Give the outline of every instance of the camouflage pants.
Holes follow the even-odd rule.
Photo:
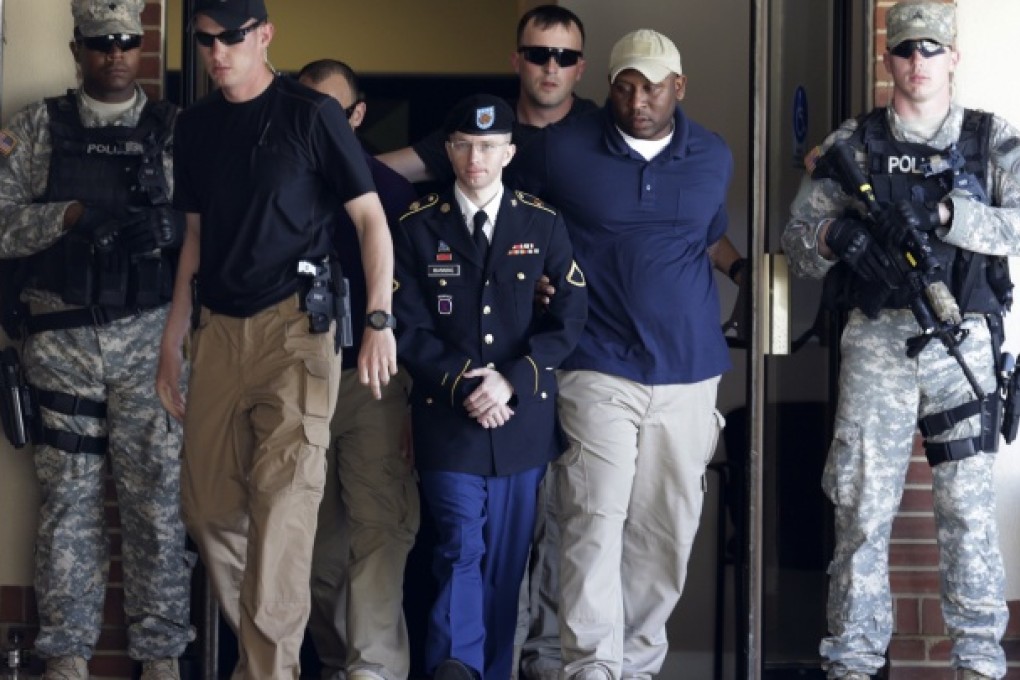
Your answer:
[[[104,326],[44,332],[28,338],[23,360],[29,382],[38,388],[57,391],[107,403],[107,419],[67,416],[43,409],[44,425],[80,434],[110,437],[106,456],[68,453],[48,446],[35,447],[36,472],[43,492],[35,559],[35,586],[41,623],[35,649],[44,657],[75,655],[90,658],[100,633],[109,564],[104,515],[107,463],[113,475],[122,530],[124,601],[130,657],[140,660],[178,656],[194,635],[189,625],[189,588],[190,570],[179,506],[181,428],[167,416],[155,393],[154,378],[166,308],[160,308]]]
[[[894,625],[887,564],[891,526],[903,491],[917,418],[968,402],[974,397],[961,369],[938,341],[931,342],[914,360],[905,355],[905,340],[918,332],[909,311],[883,311],[875,322],[854,311],[841,339],[842,367],[834,438],[824,472],[823,487],[836,508],[836,549],[829,571],[828,627],[831,636],[823,639],[820,649],[829,678],[839,678],[851,670],[871,674],[881,667]],[[970,668],[995,678],[1003,677],[1007,668],[1000,642],[1008,617],[1004,596],[1004,576],[995,518],[992,479],[993,455],[979,454],[961,461],[944,463],[933,468],[934,509],[937,532],[943,615],[953,643],[951,661],[955,667]],[[994,389],[994,371],[989,332],[980,318],[967,321],[972,330],[960,349],[985,392]],[[931,440],[946,441],[977,436],[981,429],[976,415]]]

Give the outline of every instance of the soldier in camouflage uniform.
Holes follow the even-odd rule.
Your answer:
[[[926,453],[932,465],[943,615],[953,643],[951,661],[963,679],[1002,678],[1007,671],[1000,640],[1007,622],[1003,568],[994,513],[992,472],[998,432],[982,439],[981,417],[952,409],[976,398],[960,366],[935,339],[913,358],[906,356],[906,340],[920,334],[919,324],[895,291],[865,314],[871,302],[861,293],[889,274],[892,261],[860,220],[863,204],[848,195],[820,163],[802,184],[782,240],[795,274],[822,278],[839,259],[849,270],[849,319],[841,340],[842,365],[834,436],[824,472],[823,487],[835,506],[836,546],[831,566],[828,608],[829,636],[819,646],[828,677],[863,680],[881,668],[893,625],[888,569],[889,531],[901,497],[916,427],[933,414],[949,414],[949,429],[931,428],[926,434]],[[952,102],[951,80],[959,56],[954,49],[955,19],[952,4],[910,2],[897,4],[887,14],[888,50],[883,59],[895,85],[890,106],[844,124],[824,141],[821,151],[845,139],[874,188],[880,205],[901,218],[928,216],[927,239],[943,267],[941,274],[962,309],[967,336],[959,349],[985,393],[996,392],[996,348],[990,329],[1001,310],[1003,297],[985,274],[1003,266],[1001,256],[1020,255],[1020,141],[1017,131],[997,116],[966,110]],[[924,160],[956,148],[968,158],[965,171],[940,188],[918,171]],[[967,277],[968,268],[952,265],[969,260],[981,276]]]
[[[180,428],[163,410],[153,384],[173,265],[167,251],[177,247],[184,227],[168,207],[171,174],[169,149],[174,107],[149,101],[135,82],[139,61],[143,0],[72,0],[75,35],[71,47],[82,76],[82,86],[65,96],[37,102],[14,116],[0,135],[0,257],[16,272],[26,315],[23,360],[27,381],[38,390],[42,420],[34,454],[42,498],[35,557],[35,584],[40,625],[35,650],[47,661],[46,680],[88,678],[87,665],[99,637],[108,572],[108,546],[104,523],[105,478],[109,466],[114,478],[121,521],[128,655],[141,662],[143,680],[173,680],[179,677],[177,658],[194,635],[189,623],[189,562],[179,510]]]

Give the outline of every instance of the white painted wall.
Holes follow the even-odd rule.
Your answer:
[[[1020,53],[1016,52],[1015,29],[1020,23],[1020,4],[1014,0],[957,0],[958,14],[958,47],[962,56],[956,78],[956,99],[965,105],[992,111],[1016,125],[1020,125],[1020,88],[1016,87],[1013,76],[1020,67]],[[1020,533],[1015,529],[1020,513],[1020,439],[1011,445],[1001,445],[996,467],[996,486],[1001,544],[1006,562],[1007,596],[1010,600],[1020,599]],[[1006,348],[1015,355],[1020,354],[1020,304],[1006,319]],[[1011,271],[1014,282],[1020,282],[1020,260],[1011,257]],[[1015,294],[1020,297],[1020,287]]]
[[[59,93],[76,84],[75,66],[68,47],[73,31],[69,0],[6,0],[3,5],[3,78],[0,93],[0,117],[4,121],[33,100]],[[32,560],[39,496],[30,447],[16,452],[0,435],[0,585],[30,585],[32,580]]]

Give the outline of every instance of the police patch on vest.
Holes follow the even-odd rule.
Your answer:
[[[2,130],[0,133],[0,154],[6,157],[10,155],[17,145],[18,140],[6,130]]]
[[[887,166],[886,170],[888,174],[922,174],[922,166],[928,159],[904,154],[899,156],[891,155],[887,157]]]
[[[572,261],[571,268],[566,277],[566,281],[571,284],[578,287],[586,287],[586,281],[582,271],[577,264],[576,261]]]
[[[138,156],[144,154],[144,146],[140,143],[135,141],[127,140],[127,141],[115,143],[88,143],[85,150],[87,154],[118,156]]]

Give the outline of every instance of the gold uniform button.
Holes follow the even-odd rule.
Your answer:
[[[446,280],[444,279],[440,279],[439,282],[438,281],[440,287],[444,287],[448,285]]]
[[[430,397],[429,397],[425,399],[425,403],[428,405],[432,405],[433,401],[434,400]]]
[[[489,305],[485,305],[482,311],[484,315],[489,315],[491,312],[491,308]]]
[[[540,395],[542,400],[547,399],[547,392],[543,391]]]
[[[484,342],[489,345],[493,344],[494,340],[494,336],[491,334],[486,334],[484,337]]]
[[[518,272],[517,275],[517,279],[520,280],[525,280],[526,277],[525,273],[521,272]]]

